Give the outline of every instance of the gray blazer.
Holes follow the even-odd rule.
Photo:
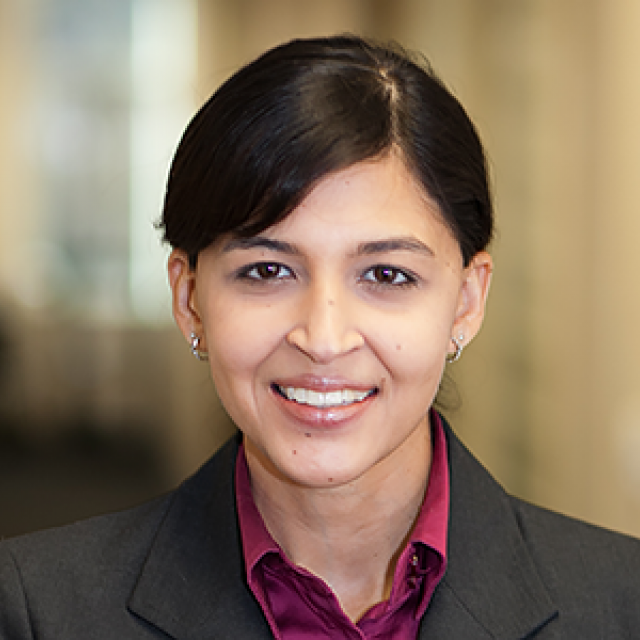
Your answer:
[[[170,495],[131,510],[0,543],[0,639],[5,640],[141,640],[172,638],[176,640],[265,639],[272,638],[262,612],[245,584],[233,489],[234,466],[238,440],[234,437],[201,470]],[[425,640],[608,639],[640,638],[640,541],[615,534],[539,509],[507,495],[446,427],[451,475],[451,496],[448,569],[421,623],[419,638]]]

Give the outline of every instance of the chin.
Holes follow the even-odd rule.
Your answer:
[[[321,489],[335,488],[352,483],[365,475],[369,467],[354,465],[352,459],[348,465],[336,465],[335,460],[326,464],[319,463],[317,457],[309,458],[303,455],[297,455],[298,460],[294,462],[290,461],[285,465],[280,467],[281,473],[292,482],[302,487]]]

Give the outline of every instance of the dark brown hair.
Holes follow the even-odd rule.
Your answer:
[[[424,62],[419,62],[396,45],[377,45],[352,35],[291,41],[267,52],[229,78],[197,113],[185,131],[171,166],[161,224],[166,242],[187,252],[194,267],[199,252],[225,233],[243,237],[255,235],[287,216],[323,177],[361,161],[381,157],[395,149],[419,183],[438,204],[444,221],[459,243],[465,265],[490,242],[493,228],[493,213],[484,151],[474,127],[461,105]]]

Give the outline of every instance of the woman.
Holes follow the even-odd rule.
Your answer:
[[[375,46],[352,36],[291,42],[268,52],[224,83],[191,122],[176,153],[169,180],[162,223],[166,239],[173,247],[168,266],[176,321],[198,359],[208,359],[217,392],[240,432],[175,493],[133,510],[4,543],[0,548],[0,634],[12,639],[161,638],[625,638],[640,637],[640,546],[638,542],[545,512],[508,496],[466,451],[433,406],[446,361],[455,361],[481,326],[493,263],[486,250],[492,234],[492,211],[483,148],[464,110],[431,72],[397,49]]]

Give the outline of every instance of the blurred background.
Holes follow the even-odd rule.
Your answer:
[[[205,365],[197,363],[172,323],[164,265],[167,255],[152,224],[159,216],[168,164],[181,132],[193,112],[228,75],[268,47],[293,37],[349,31],[402,43],[425,53],[478,125],[491,159],[499,229],[493,248],[496,266],[487,319],[482,333],[450,372],[456,390],[448,417],[470,448],[510,491],[540,504],[640,536],[640,286],[638,274],[640,131],[640,4],[635,0],[143,0],[0,0],[0,537],[131,505],[174,486],[210,455],[231,429],[215,398]]]

